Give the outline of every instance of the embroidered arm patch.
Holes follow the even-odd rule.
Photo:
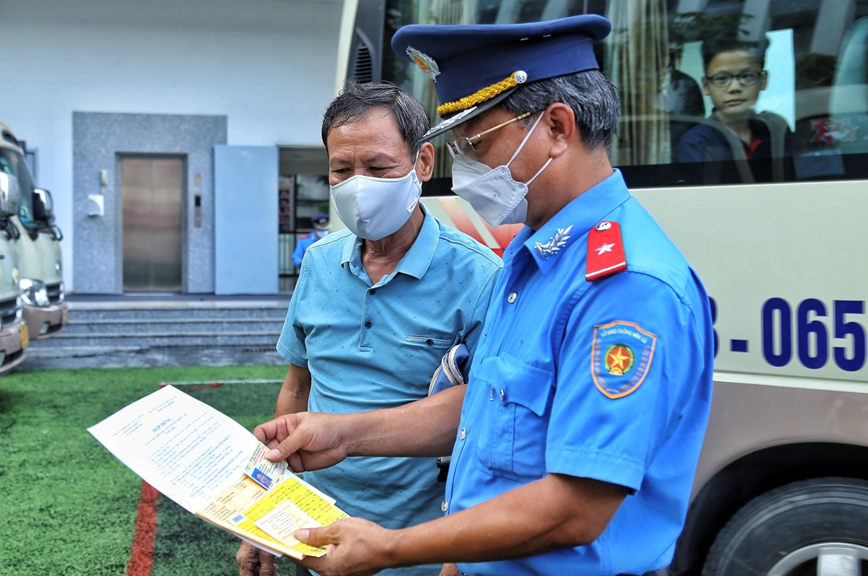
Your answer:
[[[591,358],[591,370],[594,383],[598,390],[610,399],[617,399],[627,396],[639,388],[648,374],[654,354],[657,336],[642,329],[636,324],[623,321],[616,321],[609,324],[595,327]]]

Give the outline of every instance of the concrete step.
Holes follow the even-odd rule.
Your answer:
[[[143,358],[154,362],[170,353],[175,356],[183,356],[185,349],[201,356],[210,363],[217,361],[218,350],[227,350],[242,363],[248,354],[264,355],[276,363],[283,361],[274,350],[289,307],[289,298],[282,297],[238,300],[214,298],[191,299],[187,297],[158,299],[69,299],[68,324],[62,332],[44,340],[32,340],[27,352],[29,356],[43,358],[43,363],[60,362],[64,358],[115,358],[119,363],[124,358],[135,363]]]
[[[280,330],[240,330],[216,333],[211,331],[170,334],[163,331],[149,332],[145,331],[92,334],[74,334],[64,331],[52,337],[42,340],[34,340],[28,350],[28,355],[31,350],[65,347],[102,347],[106,348],[133,347],[145,348],[152,347],[211,346],[232,346],[275,347],[280,334]]]
[[[288,362],[275,351],[273,346],[227,346],[147,347],[113,346],[109,348],[97,346],[36,348],[28,347],[27,358],[19,368],[28,370],[64,368],[154,367],[177,366],[196,366],[261,365],[265,364],[286,366]]]
[[[61,334],[68,335],[95,335],[120,334],[160,333],[166,335],[176,335],[206,333],[220,334],[241,331],[272,332],[280,333],[284,322],[284,318],[187,318],[157,319],[81,319],[72,316]]]
[[[151,306],[104,308],[83,308],[79,305],[75,306],[70,305],[68,316],[70,322],[74,321],[79,322],[98,320],[161,320],[184,319],[216,319],[220,320],[252,318],[284,320],[287,314],[288,302],[281,306],[265,307],[217,307],[211,306],[203,307],[183,306],[161,307]]]

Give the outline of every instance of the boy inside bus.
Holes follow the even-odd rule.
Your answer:
[[[702,51],[705,74],[702,78],[703,92],[712,99],[713,112],[707,119],[687,132],[681,139],[676,152],[676,162],[717,162],[792,157],[793,134],[784,118],[769,111],[757,113],[754,108],[761,92],[767,87],[769,73],[765,70],[764,49],[753,49],[745,41],[717,41],[703,43]],[[776,162],[772,167],[771,180],[784,180],[784,163]]]

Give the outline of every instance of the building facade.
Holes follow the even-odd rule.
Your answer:
[[[278,177],[286,168],[296,173],[324,171],[319,129],[322,112],[334,95],[342,1],[253,0],[75,0],[0,0],[0,49],[4,55],[5,94],[0,98],[0,116],[35,156],[36,182],[53,193],[58,224],[63,231],[64,281],[70,293],[115,294],[145,290],[192,293],[221,293],[221,270],[227,275],[223,293],[238,292],[231,279],[262,266],[260,261],[236,262],[238,249],[272,243],[276,270],[247,280],[243,293],[277,292]],[[217,238],[222,233],[233,239],[222,248]]]

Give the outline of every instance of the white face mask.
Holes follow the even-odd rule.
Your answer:
[[[314,232],[315,236],[319,239],[323,238],[329,234],[329,226],[314,226]]]
[[[507,164],[492,169],[480,162],[458,155],[454,157],[452,172],[453,183],[452,190],[459,196],[469,202],[476,212],[494,228],[502,224],[524,223],[527,216],[527,202],[525,198],[529,186],[551,162],[551,157],[527,183],[516,182],[512,177],[509,166],[521,151],[542,118],[541,114]]]
[[[359,175],[354,176],[339,184],[330,187],[331,195],[338,215],[350,231],[360,238],[376,241],[395,233],[407,222],[417,205],[421,194],[421,184],[415,171],[415,165],[406,176],[399,178],[378,178]]]

